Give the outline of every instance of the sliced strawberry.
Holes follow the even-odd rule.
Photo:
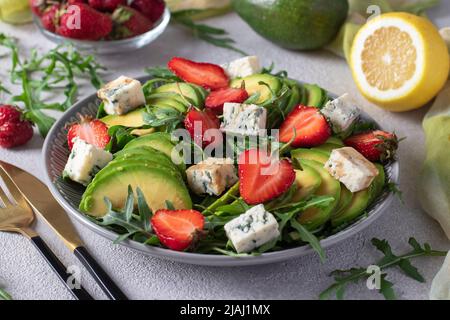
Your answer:
[[[70,125],[67,136],[67,140],[70,151],[73,146],[73,140],[77,137],[88,143],[96,146],[103,149],[108,144],[110,140],[110,136],[108,134],[108,127],[101,121],[97,119],[93,119],[89,117],[83,117],[79,123],[75,123]]]
[[[354,148],[370,161],[384,161],[395,158],[395,153],[398,147],[398,137],[394,134],[379,130],[375,130],[373,131],[367,132],[355,135],[348,138],[344,141],[345,145],[350,146]]]
[[[191,246],[196,239],[198,234],[204,229],[204,217],[200,212],[193,210],[167,210],[163,209],[157,211],[151,219],[151,224],[154,231],[162,244],[173,250],[182,251]]]
[[[272,158],[267,151],[255,149],[245,150],[240,156],[238,164],[240,185],[240,194],[247,204],[258,204],[266,202],[279,196],[288,190],[295,180],[295,172],[290,161],[286,159],[281,160]]]
[[[217,136],[219,136],[220,121],[217,117],[212,111],[208,110],[200,111],[192,108],[187,114],[184,121],[185,128],[187,129],[195,143],[200,146],[206,147],[208,145],[212,143],[218,143],[221,141],[216,141],[216,139],[206,139],[205,132],[210,129],[214,129],[217,130]],[[221,138],[221,132],[220,135]]]
[[[174,57],[168,62],[168,68],[184,81],[202,86],[208,89],[214,90],[227,87],[229,83],[229,79],[223,68],[218,65],[207,63],[199,63],[184,58]]]
[[[295,137],[292,143],[292,147],[313,147],[325,143],[331,134],[331,129],[324,116],[320,113],[318,109],[314,107],[310,107],[299,105],[288,115],[280,127],[279,138],[280,142],[288,143]]]
[[[247,100],[249,96],[246,90],[241,88],[224,88],[211,92],[208,96],[205,101],[205,106],[217,114],[223,114],[223,107],[224,103],[242,103]]]

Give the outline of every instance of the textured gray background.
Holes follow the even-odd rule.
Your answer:
[[[316,255],[267,266],[236,268],[214,268],[194,266],[170,262],[148,257],[111,243],[75,222],[76,227],[88,247],[127,294],[134,299],[316,299],[318,294],[330,284],[329,272],[335,269],[370,264],[378,259],[379,255],[370,244],[370,238],[375,237],[388,239],[396,252],[408,250],[407,239],[413,235],[420,241],[427,241],[437,248],[449,250],[450,244],[436,222],[427,216],[420,208],[417,198],[418,173],[424,157],[424,138],[421,128],[421,120],[427,109],[400,114],[389,113],[375,107],[363,99],[356,89],[346,62],[327,52],[301,53],[282,49],[261,38],[233,13],[229,15],[208,21],[228,30],[241,48],[249,53],[259,55],[266,66],[275,61],[276,68],[288,70],[291,77],[308,82],[317,83],[335,93],[351,93],[364,109],[388,130],[395,130],[399,136],[408,138],[401,144],[399,155],[401,167],[400,187],[404,194],[404,205],[397,199],[381,218],[363,232],[327,250],[328,260],[322,265]],[[17,299],[71,299],[71,296],[28,241],[19,235],[0,233],[0,286],[6,289]],[[143,67],[163,65],[173,56],[183,56],[197,60],[223,63],[237,57],[235,53],[213,47],[191,38],[190,34],[181,28],[170,26],[162,37],[145,49],[120,56],[103,57],[99,60],[109,68],[108,80],[122,74],[133,76],[143,75]],[[395,283],[395,289],[402,299],[427,299],[431,280],[443,262],[442,258],[420,259],[415,263],[428,281],[424,284],[418,283],[393,270],[389,274],[389,280]],[[42,139],[36,133],[31,142],[25,146],[11,150],[0,149],[0,159],[10,162],[43,177],[41,158]],[[34,26],[30,25],[14,28],[0,22],[0,31],[19,38],[25,52],[31,48],[46,49],[52,48],[53,44],[45,40]],[[80,265],[45,224],[38,222],[35,227],[66,265]],[[362,285],[352,285],[348,289],[346,297],[353,299],[380,299],[380,295]],[[430,13],[434,21],[440,26],[450,26],[450,1],[445,0],[441,6]],[[83,268],[83,285],[98,299],[106,298]],[[0,77],[5,77],[8,67],[5,59],[0,59]],[[94,90],[86,85],[80,95],[90,94]]]

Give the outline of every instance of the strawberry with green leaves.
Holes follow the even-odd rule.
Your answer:
[[[144,33],[148,31],[153,27],[153,23],[146,17],[138,11],[132,8],[127,6],[121,5],[113,12],[112,17],[114,24],[114,30],[110,38],[117,39],[121,39],[133,37]]]
[[[362,154],[366,158],[371,161],[376,162],[384,162],[391,159],[394,159],[396,151],[398,147],[398,143],[399,141],[397,137],[394,133],[391,133],[380,130],[375,130],[367,132],[354,135],[348,138],[344,141],[345,145],[352,147]]]
[[[94,9],[88,5],[83,3],[76,3],[65,7],[61,13],[60,23],[56,30],[59,35],[70,38],[84,40],[99,40],[106,37],[111,33],[113,25],[111,17]],[[74,15],[79,14],[78,18]]]

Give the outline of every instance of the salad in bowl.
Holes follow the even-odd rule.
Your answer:
[[[287,72],[273,72],[272,68],[262,68],[257,56],[249,56],[221,65],[197,62],[179,57],[171,58],[166,68],[154,68],[148,81],[121,76],[98,90],[96,103],[88,113],[79,115],[77,121],[69,122],[53,144],[62,144],[54,152],[60,159],[50,167],[59,169],[59,175],[51,184],[50,188],[66,198],[76,197],[77,212],[92,224],[115,235],[115,242],[139,243],[140,248],[154,248],[159,251],[200,256],[221,255],[243,258],[284,252],[309,245],[324,258],[321,243],[358,226],[388,198],[390,183],[396,179],[395,156],[398,141],[396,135],[382,130],[359,109],[349,94],[334,97],[317,85],[301,83],[287,77]]]

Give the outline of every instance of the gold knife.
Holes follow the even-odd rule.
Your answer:
[[[0,160],[0,165],[21,192],[33,209],[36,212],[46,221],[64,243],[68,249],[74,253],[74,254],[87,269],[92,276],[108,297],[113,300],[127,300],[126,296],[91,255],[85,247],[82,241],[78,235],[71,221],[62,207],[55,200],[46,185],[34,176],[27,172],[15,166]]]

